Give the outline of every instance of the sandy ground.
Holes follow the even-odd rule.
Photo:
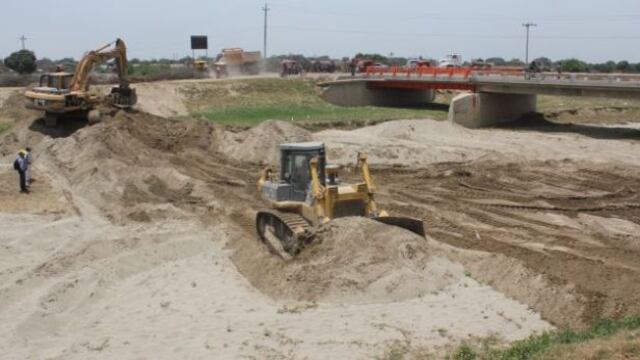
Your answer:
[[[619,316],[640,311],[637,257],[640,253],[639,168],[637,130],[631,126],[571,128],[465,130],[446,123],[427,120],[391,122],[352,131],[327,130],[313,135],[284,123],[269,122],[242,133],[195,121],[172,121],[141,113],[119,113],[115,118],[92,127],[49,130],[27,115],[0,140],[0,228],[0,346],[8,358],[57,359],[117,358],[187,358],[362,359],[380,356],[396,342],[436,355],[457,343],[490,336],[509,342],[558,325],[581,326],[600,316]],[[260,164],[272,162],[274,145],[284,140],[310,137],[326,141],[332,161],[351,166],[358,150],[370,153],[381,204],[391,212],[425,218],[428,239],[362,219],[343,219],[324,229],[319,240],[294,261],[284,262],[269,255],[255,239],[252,216],[261,205],[254,188]],[[10,167],[15,151],[29,141],[36,154],[33,195],[18,196],[16,177]],[[344,178],[355,178],[347,167]],[[155,90],[160,98],[165,90],[160,87]]]
[[[325,130],[313,135],[317,140],[324,141],[329,148],[329,155],[334,162],[348,164],[354,162],[352,154],[358,151],[365,151],[374,163],[378,164],[420,167],[439,162],[459,162],[496,159],[504,162],[560,160],[590,161],[596,163],[621,163],[633,165],[640,165],[638,154],[640,135],[640,124],[616,125],[556,125],[540,127],[532,127],[472,130],[442,122],[415,120],[385,122],[375,126],[352,131],[334,130]]]

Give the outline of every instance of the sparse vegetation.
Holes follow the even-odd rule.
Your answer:
[[[640,101],[636,100],[626,99],[591,98],[583,97],[553,96],[543,95],[538,97],[538,111],[545,114],[546,117],[556,122],[587,123],[618,123],[636,122],[640,117]]]
[[[447,115],[447,105],[407,109],[380,107],[341,107],[332,105],[321,99],[313,81],[301,79],[286,80],[278,79],[251,79],[242,81],[236,80],[211,83],[203,86],[188,88],[190,102],[189,106],[194,114],[199,115],[211,121],[229,124],[253,125],[262,121],[271,119],[300,121],[304,122],[343,121],[363,121],[376,122],[395,119],[405,119],[428,118],[439,120],[445,119]]]
[[[614,335],[623,334],[622,338],[615,341],[616,346],[605,348],[599,348],[592,350],[608,356],[600,358],[614,358],[636,352],[640,355],[640,346],[637,346],[640,334],[636,331],[640,329],[640,315],[625,318],[621,320],[602,320],[597,322],[589,329],[581,331],[567,330],[548,332],[514,343],[505,349],[494,349],[474,350],[467,345],[462,345],[448,358],[452,360],[462,360],[485,359],[496,360],[561,359],[574,358],[572,354],[582,348],[593,348],[594,344],[611,339]]]
[[[411,349],[411,348],[407,342],[395,341],[389,348],[382,357],[378,358],[380,360],[405,360]]]

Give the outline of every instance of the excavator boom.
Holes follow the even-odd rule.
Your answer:
[[[126,52],[126,46],[123,40],[117,39],[116,41],[105,45],[95,50],[88,52],[81,60],[76,67],[70,86],[70,91],[88,91],[89,85],[89,76],[95,65],[104,63],[115,58],[117,68],[120,87],[129,87],[128,74],[128,64]],[[114,49],[104,51],[112,45],[114,45]]]

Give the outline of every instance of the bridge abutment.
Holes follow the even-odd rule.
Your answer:
[[[324,100],[332,104],[340,106],[417,106],[432,103],[435,97],[435,91],[426,89],[373,89],[368,87],[366,81],[351,81],[342,83],[337,86],[330,86],[326,88],[321,95]]]
[[[465,93],[454,97],[451,103],[448,117],[451,122],[456,123],[468,128],[479,128],[517,120],[524,115],[529,113],[536,112],[537,106],[537,95],[521,94],[483,93]]]

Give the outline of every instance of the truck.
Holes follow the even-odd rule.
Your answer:
[[[255,75],[259,74],[262,60],[262,56],[260,51],[245,51],[241,48],[227,48],[222,50],[221,56],[214,66],[225,69],[220,69],[221,74],[222,73],[237,75]]]

